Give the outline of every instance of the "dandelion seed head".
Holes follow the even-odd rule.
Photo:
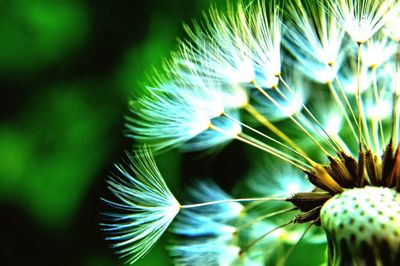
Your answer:
[[[283,6],[277,1],[239,1],[235,4],[228,4],[225,13],[214,7],[204,15],[203,22],[194,22],[194,26],[185,26],[188,38],[179,42],[179,48],[149,82],[146,95],[132,101],[132,116],[128,120],[128,135],[158,151],[173,148],[191,152],[211,150],[234,140],[252,148],[251,162],[260,160],[260,165],[250,172],[244,182],[238,182],[230,195],[210,181],[197,182],[188,192],[188,204],[180,205],[169,191],[150,156],[132,162],[134,174],[128,173],[129,168],[118,167],[122,178],[110,180],[110,188],[120,201],[111,205],[125,212],[109,215],[115,220],[103,227],[115,235],[109,238],[132,263],[147,253],[172,221],[171,231],[176,237],[168,248],[176,265],[283,265],[301,240],[310,244],[328,243],[328,265],[376,263],[382,265],[397,265],[399,256],[398,201],[400,190],[400,118],[399,45],[392,23],[398,19],[400,4],[394,0],[358,0],[308,1],[292,0]],[[369,218],[380,224],[379,229]],[[255,150],[264,152],[260,157]]]
[[[368,40],[372,35],[374,31],[373,24],[372,26],[366,17],[354,18],[356,17],[350,17],[345,19],[342,23],[343,23],[343,27],[350,35],[356,42],[358,42],[362,43]]]

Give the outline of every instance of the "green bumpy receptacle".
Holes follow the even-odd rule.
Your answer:
[[[321,223],[327,235],[328,247],[329,265],[400,265],[400,194],[393,189],[381,187],[365,187],[351,189],[344,192],[333,197],[325,203],[321,210]]]

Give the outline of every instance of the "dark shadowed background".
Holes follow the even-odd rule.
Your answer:
[[[131,142],[123,136],[124,116],[127,112],[128,95],[139,88],[138,83],[151,68],[158,65],[176,46],[176,37],[183,36],[182,23],[200,16],[202,10],[208,8],[209,0],[87,1],[61,0],[22,1],[3,0],[0,4],[0,206],[1,213],[0,224],[1,232],[0,265],[118,265],[123,264],[108,247],[98,225],[101,221],[100,212],[106,208],[99,198],[109,196],[104,181],[116,162],[122,157],[125,150],[131,148]],[[166,253],[161,242],[139,265],[166,265]],[[161,168],[165,165],[167,178],[174,185],[179,157],[168,154],[161,158]]]

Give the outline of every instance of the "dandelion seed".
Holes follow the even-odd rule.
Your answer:
[[[190,65],[203,78],[210,77],[229,84],[237,84],[249,82],[255,80],[259,84],[268,88],[273,87],[278,81],[277,76],[280,72],[281,67],[280,58],[281,24],[279,10],[273,0],[269,4],[249,5],[239,2],[237,8],[232,5],[228,6],[228,13],[224,14],[220,12],[215,8],[211,9],[209,17],[205,17],[205,26],[195,25],[194,30],[186,27],[191,42],[183,42],[183,56],[174,58],[179,64]]]
[[[277,108],[273,102],[265,100],[265,96],[259,92],[255,92],[252,98],[254,107],[262,114],[267,117],[270,121],[274,122],[282,120],[288,117],[300,112],[303,108],[305,102],[307,101],[309,94],[308,90],[304,89],[307,87],[307,81],[305,81],[303,76],[298,75],[294,72],[293,76],[289,76],[287,81],[290,87],[294,88],[292,93],[283,97],[280,93],[275,90],[266,90],[266,94],[267,93],[278,103],[281,108]]]
[[[185,143],[192,140],[202,133],[208,130],[212,119],[222,120],[218,118],[224,113],[224,101],[221,94],[204,87],[199,87],[198,91],[190,89],[182,84],[176,83],[164,84],[155,89],[149,88],[149,95],[132,102],[131,107],[134,116],[129,118],[127,126],[128,132],[128,136],[142,142],[145,141],[152,147],[154,151],[159,151],[174,147],[184,146],[184,149],[200,149],[200,145],[195,145],[194,142],[202,144],[202,149],[224,142],[231,138],[219,134],[214,134],[215,138],[207,134],[208,138],[206,139],[202,136],[198,137],[202,140],[192,141],[190,145]],[[233,123],[225,122],[219,122],[229,131],[240,132],[240,125]]]
[[[109,188],[120,202],[114,202],[106,200],[106,202],[121,212],[117,213],[110,213],[106,215],[110,217],[110,222],[102,224],[103,230],[110,235],[107,239],[113,242],[113,247],[117,249],[121,257],[127,258],[127,262],[134,263],[147,253],[161,236],[178,213],[180,209],[180,205],[168,188],[163,180],[151,155],[148,150],[142,150],[137,152],[134,158],[129,156],[127,166],[117,165],[118,174],[108,180]]]
[[[289,13],[287,25],[287,33],[284,39],[284,44],[297,60],[294,62],[290,62],[291,67],[294,67],[304,75],[311,79],[321,83],[325,83],[333,81],[345,58],[346,50],[348,49],[344,43],[344,30],[340,27],[336,18],[328,15],[321,4],[316,1],[304,1],[295,0],[288,3],[288,11]]]
[[[329,10],[342,26],[344,29],[356,43],[364,43],[385,25],[392,17],[397,15],[398,9],[398,5],[396,1],[390,0],[379,1],[369,0],[335,0],[331,1],[327,1]]]
[[[217,237],[211,237],[209,244],[197,241],[192,242],[192,246],[174,246],[173,253],[180,257],[184,253],[190,257],[181,260],[189,262],[193,261],[205,253],[208,246],[219,245],[226,242],[228,246],[216,253],[222,256],[226,256],[226,250],[235,250],[234,245],[227,240],[225,234],[230,234],[232,239],[236,229],[226,223],[239,215],[243,209],[239,201],[259,201],[284,200],[272,198],[262,198],[232,199],[211,183],[205,184],[200,183],[198,188],[192,192],[193,197],[208,202],[196,204],[180,205],[168,188],[158,170],[153,158],[147,149],[137,151],[134,158],[128,155],[127,167],[121,165],[117,165],[118,174],[108,181],[110,190],[118,198],[119,202],[104,200],[119,211],[118,213],[107,213],[106,216],[110,218],[110,222],[102,224],[104,232],[108,234],[107,240],[112,241],[112,245],[123,258],[127,258],[127,262],[132,264],[148,253],[178,214],[180,210],[184,209],[175,227],[175,233],[188,236],[217,235]],[[215,253],[216,249],[210,248],[209,253]],[[236,247],[236,255],[239,255],[240,248]],[[225,261],[225,259],[213,258],[219,261]],[[210,261],[211,257],[205,260]]]

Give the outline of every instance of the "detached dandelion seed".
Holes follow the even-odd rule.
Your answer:
[[[204,17],[204,22],[185,27],[189,39],[180,41],[178,51],[172,54],[162,70],[155,72],[147,87],[147,94],[131,100],[132,115],[127,122],[127,134],[140,145],[145,144],[150,149],[141,149],[123,166],[117,166],[118,172],[109,182],[109,186],[120,202],[107,201],[121,213],[107,214],[111,220],[103,225],[113,246],[130,263],[134,263],[146,254],[171,224],[171,231],[177,237],[168,248],[176,265],[284,265],[301,242],[326,244],[328,265],[400,265],[400,152],[399,137],[400,47],[398,26],[400,5],[396,0],[325,0],[312,1],[290,0],[284,5],[279,1],[243,1],[228,5],[226,14],[213,7]],[[179,204],[163,180],[150,153],[176,148],[182,151],[208,151],[233,141],[252,147],[252,163],[260,158],[263,168],[254,168],[229,195],[211,181],[199,182],[188,192],[190,203]]]
[[[180,205],[168,188],[163,180],[151,155],[148,150],[144,149],[136,153],[134,158],[128,155],[128,161],[126,166],[117,164],[116,168],[119,173],[108,181],[109,187],[112,192],[119,200],[119,202],[105,201],[121,212],[105,214],[112,220],[108,223],[102,224],[104,231],[110,235],[107,239],[113,242],[113,247],[117,249],[121,257],[126,257],[128,263],[133,263],[146,254],[160,237],[180,210]]]

